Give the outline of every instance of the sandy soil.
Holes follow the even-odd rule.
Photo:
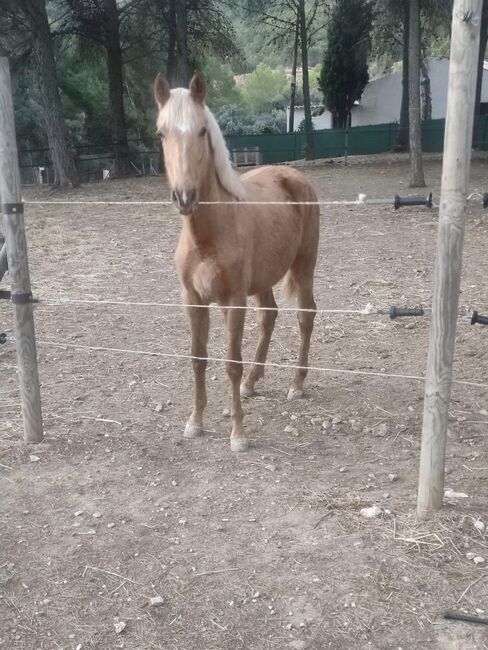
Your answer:
[[[250,452],[234,456],[229,450],[228,385],[224,366],[210,363],[206,437],[192,442],[181,438],[191,399],[192,375],[189,362],[125,353],[85,351],[45,344],[49,342],[188,354],[189,336],[181,308],[53,304],[61,298],[159,302],[180,301],[173,260],[180,219],[171,207],[79,206],[50,207],[30,205],[26,215],[33,290],[42,301],[35,309],[46,441],[38,446],[22,443],[13,345],[1,345],[0,442],[0,648],[16,649],[317,650],[324,648],[488,649],[487,627],[443,620],[446,608],[487,616],[488,576],[486,564],[475,564],[468,553],[488,559],[488,537],[473,524],[479,519],[488,525],[488,388],[455,384],[450,412],[446,486],[469,497],[449,501],[441,514],[420,525],[415,516],[423,392],[422,381],[311,371],[305,400],[289,403],[285,399],[292,371],[270,368],[257,396],[245,402],[246,425],[253,443]],[[394,211],[389,207],[324,207],[315,294],[320,308],[429,304],[438,211],[421,208]],[[338,315],[317,318],[310,362],[325,368],[416,375],[425,373],[429,318],[391,322],[387,317]],[[399,155],[352,160],[349,167],[327,161],[302,166],[322,199],[353,199],[361,191],[372,197],[408,194],[408,163]],[[477,200],[469,208],[461,300],[462,308],[488,312],[488,221]],[[488,383],[486,328],[469,326],[469,318],[460,318],[454,379]],[[137,200],[166,199],[168,192],[161,177],[90,185],[53,198]],[[294,314],[280,314],[268,359],[280,363],[296,362],[297,326]],[[213,313],[210,355],[226,355],[221,314]],[[488,161],[482,157],[473,164],[472,190],[488,191]],[[425,164],[430,188],[439,196],[440,162],[434,155]],[[243,358],[251,358],[256,338],[254,316],[248,315]],[[0,305],[0,330],[11,334],[11,309],[7,302]],[[386,511],[371,522],[360,517],[360,509],[374,504]],[[27,189],[26,199],[47,198],[46,191]]]

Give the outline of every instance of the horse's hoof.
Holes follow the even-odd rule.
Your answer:
[[[245,385],[241,385],[240,388],[240,396],[244,398],[248,398],[252,397],[255,393],[254,389],[252,388],[246,387]]]
[[[298,389],[292,387],[291,389],[290,387],[287,397],[287,401],[291,401],[304,398],[304,391],[300,389]]]
[[[185,427],[184,431],[183,436],[187,438],[194,438],[202,436],[204,432],[203,427],[199,425],[196,425],[192,423],[188,422]]]
[[[247,438],[243,437],[231,437],[230,439],[231,451],[236,452],[243,452],[248,451],[249,447],[249,443]]]

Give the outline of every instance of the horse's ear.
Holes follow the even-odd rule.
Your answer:
[[[154,98],[160,109],[162,109],[170,96],[170,90],[169,85],[167,81],[163,75],[160,73],[155,77],[154,88]]]
[[[189,87],[191,95],[195,101],[201,104],[204,104],[206,96],[206,85],[205,81],[203,77],[200,73],[195,73],[190,83]]]

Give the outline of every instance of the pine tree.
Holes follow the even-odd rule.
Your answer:
[[[355,102],[361,98],[364,89],[369,79],[367,60],[370,33],[372,22],[372,6],[369,0],[336,0],[328,29],[328,40],[319,81],[319,86],[324,96],[324,102],[333,115],[333,128],[344,128],[349,125],[351,110]]]

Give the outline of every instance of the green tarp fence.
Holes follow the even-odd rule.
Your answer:
[[[344,156],[347,150],[347,155],[367,155],[387,152],[392,150],[394,146],[398,128],[398,124],[394,123],[344,129],[334,129],[315,131],[313,135],[316,158],[331,158]],[[303,149],[305,142],[305,137],[303,133],[271,134],[232,136],[227,136],[227,142],[230,149],[239,152],[247,150],[259,149],[261,163],[268,164],[297,160],[304,158]],[[424,152],[443,152],[445,120],[432,120],[422,123],[422,143]],[[488,150],[488,116],[482,116],[480,120],[480,149]]]

